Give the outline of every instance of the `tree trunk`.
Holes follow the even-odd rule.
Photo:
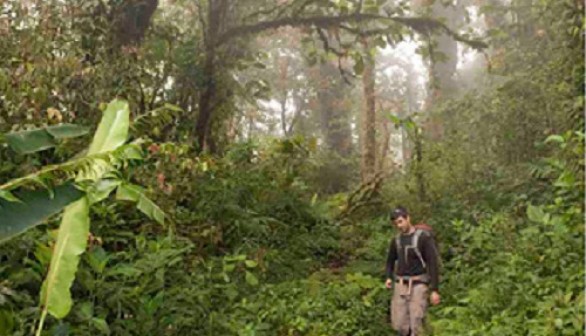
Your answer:
[[[446,34],[430,37],[430,56],[428,96],[425,101],[424,110],[428,110],[437,104],[437,102],[453,95],[457,88],[454,78],[458,61],[457,44],[455,40]],[[458,25],[457,7],[450,5],[446,6],[440,0],[424,4],[431,12],[433,18],[445,20],[452,25]],[[439,139],[443,136],[444,130],[444,126],[442,121],[432,116],[424,126],[425,131],[433,139]]]
[[[208,128],[212,113],[212,108],[211,103],[215,95],[214,73],[214,69],[215,47],[210,47],[206,53],[206,60],[204,70],[204,75],[206,83],[205,90],[201,93],[199,101],[199,112],[195,127],[195,131],[197,142],[197,148],[202,152],[206,147],[206,138],[208,134]]]
[[[414,131],[415,135],[414,136],[415,148],[416,160],[415,175],[417,183],[419,201],[423,203],[426,202],[427,198],[426,191],[424,175],[423,166],[423,156],[422,141],[419,127],[417,125]]]
[[[324,141],[328,149],[332,150],[342,157],[348,157],[351,153],[352,149],[352,145],[350,121],[350,109],[348,105],[347,96],[349,93],[349,86],[343,80],[336,66],[331,63],[324,63],[319,66],[319,73],[317,95],[319,105],[321,130],[324,137]]]
[[[387,118],[382,118],[381,122],[381,126],[383,134],[382,135],[382,139],[380,149],[380,154],[378,162],[378,171],[383,172],[386,168],[385,162],[386,164],[388,154],[390,150],[390,139],[391,133],[390,120]]]
[[[365,43],[364,71],[362,75],[364,99],[365,104],[363,109],[361,143],[362,147],[361,160],[361,176],[363,183],[369,180],[374,176],[376,167],[376,131],[375,122],[376,118],[375,109],[375,60],[370,54],[368,43]]]
[[[208,149],[212,150],[207,142],[207,137],[212,135],[209,129],[213,111],[213,104],[216,94],[215,71],[216,65],[217,43],[220,32],[221,21],[226,11],[226,0],[218,0],[214,1],[209,1],[207,27],[205,39],[205,59],[203,73],[205,83],[205,87],[200,96],[199,103],[199,112],[195,127],[195,132],[197,143],[197,147],[200,152]]]

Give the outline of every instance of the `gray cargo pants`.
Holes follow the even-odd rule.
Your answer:
[[[391,306],[391,315],[392,327],[399,332],[400,336],[420,336],[423,329],[424,319],[428,306],[429,291],[427,285],[422,283],[412,285],[410,293],[407,288],[408,284],[401,284],[395,281]]]

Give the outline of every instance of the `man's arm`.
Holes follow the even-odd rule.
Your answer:
[[[386,268],[386,279],[391,279],[393,274],[394,267],[397,259],[397,249],[395,241],[395,239],[392,239],[389,248],[387,257]]]
[[[427,271],[430,277],[430,290],[433,291],[438,292],[439,286],[439,257],[437,249],[433,240],[432,236],[426,236],[422,243],[423,256],[425,260],[427,268]]]

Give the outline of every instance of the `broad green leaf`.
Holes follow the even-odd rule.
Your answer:
[[[86,127],[70,124],[62,124],[31,130],[9,133],[5,135],[6,141],[12,149],[22,154],[27,154],[51,148],[57,145],[56,140],[77,137],[87,134],[89,129]]]
[[[89,149],[88,154],[89,155],[111,151],[124,144],[127,139],[129,126],[129,108],[127,102],[120,100],[114,100],[108,104]]]
[[[531,221],[541,223],[545,217],[545,213],[543,212],[542,208],[537,206],[529,205],[527,208],[527,215],[528,217]]]
[[[61,139],[72,138],[81,136],[85,135],[89,132],[89,128],[87,127],[71,124],[64,124],[46,127],[46,130],[53,138],[57,139]]]
[[[246,267],[250,268],[254,268],[258,266],[258,263],[254,260],[246,260],[245,263]]]
[[[142,160],[143,158],[143,153],[138,145],[134,144],[132,144],[124,146],[123,151],[124,155],[127,159],[131,159]]]
[[[143,189],[139,186],[130,184],[122,184],[117,188],[116,199],[118,200],[125,201],[138,202],[140,198],[143,193]]]
[[[143,194],[142,194],[137,204],[137,208],[150,218],[156,220],[160,224],[164,224],[165,215],[163,211],[153,202],[149,199]]]
[[[63,215],[49,270],[41,291],[41,301],[43,308],[53,316],[60,319],[66,316],[71,309],[72,303],[70,288],[74,280],[78,265],[80,256],[86,249],[89,230],[89,201],[87,197],[83,197],[66,208]]]
[[[22,202],[13,202],[0,199],[0,242],[13,237],[35,226],[40,224],[50,216],[59,212],[69,204],[81,198],[85,194],[70,183],[53,188],[53,198],[46,190],[26,191],[16,192],[15,195]]]
[[[113,190],[120,185],[121,181],[113,179],[101,179],[93,186],[88,191],[88,197],[90,201],[90,205],[101,201],[108,197]]]
[[[104,319],[98,318],[92,318],[92,323],[94,327],[104,334],[110,334],[110,329],[107,323]]]
[[[70,289],[73,282],[79,261],[79,256],[85,251],[89,230],[89,207],[90,201],[88,197],[84,197],[66,208],[59,230],[56,244],[47,276],[43,285],[41,296],[41,301],[44,308],[43,315],[47,312],[57,318],[63,318],[69,313],[72,303]],[[115,100],[108,104],[89,149],[87,155],[103,153],[112,151],[123,145],[127,138],[129,126],[129,110],[127,101]],[[90,172],[93,178],[98,180],[109,171],[108,166],[100,167],[95,163]],[[109,186],[96,194],[94,199],[99,199],[108,193]],[[79,180],[87,178],[86,174],[80,174],[77,179]]]
[[[138,202],[137,207],[138,209],[150,218],[156,220],[159,224],[164,224],[165,215],[163,211],[151,200],[144,194],[144,190],[139,186],[131,184],[121,184],[117,190],[116,199],[125,201]]]
[[[44,129],[37,129],[33,130],[9,133],[5,135],[5,139],[8,145],[15,151],[21,154],[27,154],[48,149],[56,146],[56,143],[53,137]]]
[[[232,272],[235,268],[236,265],[231,263],[228,263],[223,265],[223,271],[226,272]]]
[[[256,286],[260,283],[259,282],[256,276],[252,273],[248,271],[246,271],[245,279],[248,284],[252,286]]]

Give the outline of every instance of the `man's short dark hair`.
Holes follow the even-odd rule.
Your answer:
[[[391,213],[391,216],[390,216],[393,221],[401,217],[406,218],[410,215],[409,214],[406,208],[401,206],[397,206]]]

